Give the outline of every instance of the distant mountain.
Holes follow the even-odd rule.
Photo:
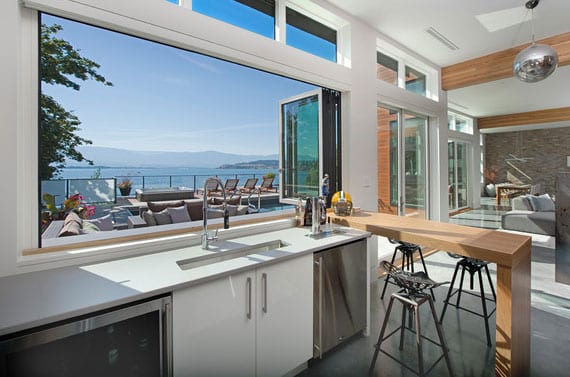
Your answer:
[[[216,151],[194,152],[144,151],[138,151],[104,147],[82,146],[77,148],[83,155],[86,158],[93,161],[94,165],[98,166],[115,167],[192,167],[215,168],[227,164],[246,163],[250,161],[263,160],[278,160],[278,155],[242,155],[226,153]],[[66,165],[69,167],[79,167],[86,166],[87,164],[69,160]]]
[[[279,160],[257,160],[255,161],[244,162],[232,164],[225,164],[218,167],[221,169],[279,169]]]

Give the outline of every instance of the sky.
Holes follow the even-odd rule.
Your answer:
[[[44,93],[51,95],[68,110],[72,110],[81,119],[80,136],[92,140],[94,146],[151,151],[205,151],[212,150],[240,154],[277,154],[279,150],[279,101],[318,88],[309,84],[256,70],[198,54],[43,14],[42,23],[58,23],[64,28],[57,36],[68,41],[85,56],[100,64],[99,73],[114,84],[111,88],[91,80],[80,82],[81,88],[79,92],[61,86],[41,85]]]

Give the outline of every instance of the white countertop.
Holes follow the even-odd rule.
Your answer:
[[[203,250],[199,244],[156,253],[97,263],[41,271],[0,278],[0,336],[33,327],[81,315],[165,293],[182,288],[289,258],[321,250],[368,237],[369,233],[342,227],[343,233],[335,233],[316,239],[307,236],[311,228],[289,228],[272,232],[268,232],[212,242],[209,250]],[[281,240],[289,244],[278,249],[228,260],[183,271],[176,262],[237,247],[259,244],[272,240]]]

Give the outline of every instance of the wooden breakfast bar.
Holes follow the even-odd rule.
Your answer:
[[[463,226],[435,221],[370,212],[363,212],[352,216],[336,216],[331,213],[333,223],[370,232],[380,236],[412,243],[496,263],[497,268],[496,337],[496,376],[527,376],[530,369],[530,284],[531,262],[531,237],[492,230]]]

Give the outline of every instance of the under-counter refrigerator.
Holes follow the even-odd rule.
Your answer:
[[[314,260],[314,358],[321,358],[324,353],[341,343],[346,339],[364,330],[366,326],[366,304],[367,276],[366,255],[367,251],[366,240],[361,240],[315,253]]]

